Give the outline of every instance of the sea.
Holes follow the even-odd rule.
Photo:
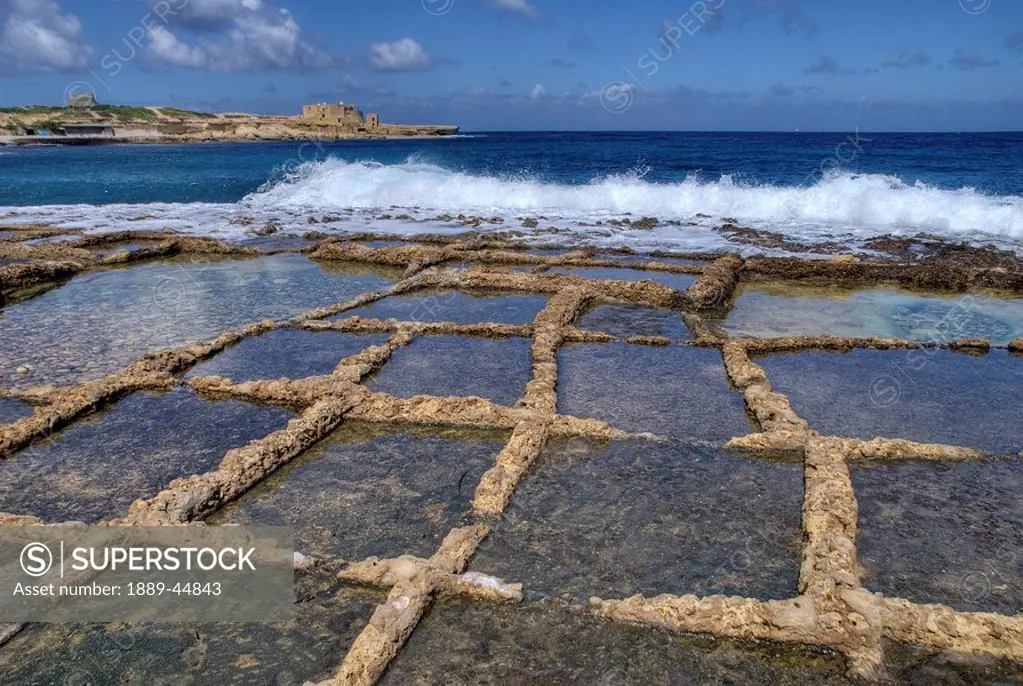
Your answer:
[[[94,231],[165,229],[238,241],[269,222],[287,234],[309,231],[311,217],[322,222],[311,228],[328,233],[371,231],[405,236],[427,233],[452,234],[467,230],[459,215],[487,218],[475,230],[512,232],[519,241],[685,251],[736,249],[721,226],[730,224],[775,233],[800,243],[838,242],[853,248],[878,235],[925,236],[1023,251],[1023,133],[879,133],[851,131],[827,133],[546,132],[478,133],[434,139],[75,146],[0,147],[0,224],[39,223]],[[656,217],[657,225],[634,227],[622,221]],[[752,246],[737,246],[744,252],[762,250]]]

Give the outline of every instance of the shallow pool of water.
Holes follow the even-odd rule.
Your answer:
[[[497,454],[507,441],[507,433],[348,423],[210,521],[295,527],[296,549],[313,556],[359,560],[370,556],[395,557],[406,553],[426,558],[434,554],[449,531],[461,523],[482,474],[493,465]]]
[[[410,345],[396,350],[389,361],[367,382],[370,389],[405,398],[420,395],[469,397],[474,396],[486,398],[498,404],[512,406],[524,393],[531,374],[530,338],[491,339],[448,336],[423,336],[415,339]]]
[[[30,625],[0,650],[0,683],[30,686],[105,684],[128,684],[204,686],[208,684],[268,684],[274,686],[301,686],[304,682],[325,680],[335,674],[352,642],[368,622],[384,593],[339,585],[326,574],[315,578],[299,577],[296,586],[296,619],[290,623],[266,624],[161,624],[157,625],[97,624]]]
[[[0,397],[0,425],[13,423],[31,415],[33,410],[28,404],[16,399]]]
[[[559,413],[597,418],[629,432],[649,432],[667,436],[723,442],[735,436],[746,435],[755,429],[747,417],[742,396],[732,388],[726,377],[720,351],[675,345],[664,347],[610,343],[601,345],[579,344],[566,345],[559,354],[558,403]]]
[[[701,637],[679,637],[651,628],[605,622],[552,603],[530,603],[522,605],[487,605],[461,601],[437,602],[380,681],[387,686],[402,684],[570,684],[604,686],[682,686],[692,684],[782,684],[789,685],[846,684],[844,660],[836,653],[794,645],[734,641]]]
[[[661,336],[678,341],[691,340],[691,334],[683,322],[680,313],[646,306],[627,304],[598,304],[589,308],[578,317],[574,325],[580,329],[598,331],[621,337],[642,336]]]
[[[330,374],[344,358],[357,354],[369,346],[382,344],[387,341],[387,335],[355,335],[329,331],[319,332],[291,329],[279,329],[262,335],[245,338],[241,342],[193,368],[186,377],[207,376],[224,376],[236,382],[264,379],[278,379],[283,377],[294,379]]]
[[[802,469],[798,463],[753,459],[715,448],[703,448],[676,442],[617,441],[605,444],[576,439],[553,441],[545,450],[538,465],[519,486],[506,511],[470,564],[470,569],[524,584],[529,595],[558,596],[565,594],[579,603],[594,595],[604,598],[622,598],[641,593],[649,597],[658,594],[737,595],[767,599],[795,597],[801,554]]]
[[[227,451],[284,428],[291,414],[285,410],[230,401],[207,402],[185,388],[162,394],[137,393],[122,400],[110,410],[78,422],[0,462],[0,511],[37,516],[48,522],[77,521],[94,522],[125,514],[132,501],[154,495],[174,479],[215,469]]]
[[[859,560],[867,569],[866,587],[892,597],[902,597],[916,602],[944,604],[963,611],[986,611],[1014,615],[1023,610],[1023,497],[1023,463],[1018,460],[987,460],[978,462],[938,464],[917,461],[870,465],[853,465],[851,470],[859,508]]]
[[[1023,401],[1023,359],[998,350],[981,357],[939,349],[890,351],[856,350],[848,353],[812,352],[772,355],[758,359],[775,389],[788,395],[794,410],[820,433],[869,439],[880,436],[971,447],[989,453],[1015,455],[1023,449],[1023,424],[1018,421],[1019,409]]]
[[[926,342],[943,343],[956,339],[982,337],[999,346],[1023,334],[1023,298],[976,294],[932,293],[886,288],[849,289],[781,284],[746,284],[739,287],[734,307],[725,320],[724,328],[730,335],[764,337],[806,335],[826,335],[860,337],[895,337]]]
[[[19,385],[51,383],[70,384],[99,378],[122,368],[144,353],[214,337],[225,330],[260,320],[291,317],[309,309],[345,301],[365,291],[378,290],[393,283],[394,272],[355,265],[333,266],[329,272],[300,255],[283,254],[264,258],[202,262],[184,258],[122,269],[86,273],[38,297],[4,308],[0,324],[0,359],[6,360],[0,384]],[[21,378],[11,373],[18,365],[33,366],[33,373]]]
[[[548,298],[537,295],[521,295],[491,292],[468,292],[448,290],[438,291],[418,292],[385,298],[367,306],[344,312],[333,319],[340,319],[356,316],[385,320],[390,319],[414,322],[453,322],[457,324],[498,323],[523,325],[532,323],[537,314],[545,307]]]

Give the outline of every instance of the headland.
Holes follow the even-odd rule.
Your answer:
[[[448,136],[459,133],[459,127],[447,125],[414,125],[383,123],[377,113],[365,114],[354,105],[346,103],[323,103],[304,106],[302,114],[297,116],[265,115],[238,112],[210,113],[167,107],[142,107],[98,104],[92,98],[62,107],[34,106],[0,108],[0,145],[52,144],[69,145],[85,145],[119,143],[172,143],[250,141],[374,139]]]

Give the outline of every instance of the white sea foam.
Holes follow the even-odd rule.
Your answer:
[[[991,196],[970,188],[948,190],[884,175],[835,173],[806,188],[742,184],[726,176],[711,182],[690,177],[674,183],[650,182],[641,173],[601,178],[582,185],[552,183],[530,178],[475,175],[451,170],[412,158],[401,164],[389,165],[331,159],[302,165],[234,204],[79,205],[14,208],[0,222],[37,221],[94,229],[127,228],[173,228],[190,233],[240,237],[247,228],[236,221],[243,216],[258,222],[274,218],[287,228],[307,230],[307,217],[338,212],[344,221],[315,227],[327,231],[372,230],[400,234],[465,230],[459,223],[435,220],[440,214],[472,214],[503,217],[505,225],[483,225],[481,230],[519,228],[519,217],[542,216],[540,231],[554,225],[564,231],[554,238],[638,247],[715,248],[727,244],[713,229],[728,217],[745,226],[776,231],[798,240],[859,239],[885,234],[911,235],[924,231],[944,238],[1023,246],[1023,196]],[[644,230],[594,224],[625,216],[651,216],[680,223]],[[415,221],[380,220],[382,213],[411,215]]]

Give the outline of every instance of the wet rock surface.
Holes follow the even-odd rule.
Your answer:
[[[130,242],[117,243],[101,246],[91,252],[98,257],[106,257],[121,252],[130,252],[147,248],[151,248],[159,243],[156,241],[128,241]]]
[[[846,289],[833,287],[813,287],[783,284],[750,284],[740,288],[733,307],[724,323],[724,328],[731,336],[754,336],[758,337],[820,335],[863,337],[894,337],[931,343],[942,343],[965,338],[984,338],[996,345],[1004,345],[1023,332],[1023,299],[1009,296],[999,297],[987,294],[940,294],[883,288]]]
[[[689,340],[693,337],[677,312],[635,305],[615,304],[598,304],[592,306],[578,317],[575,324],[579,329],[598,331],[625,338],[635,336],[658,336],[677,341]]]
[[[389,241],[387,240],[377,240],[375,241],[366,241],[361,243],[361,245],[371,248],[396,247],[402,247],[410,245],[415,245],[415,243],[409,243],[404,241],[394,240]]]
[[[964,611],[1016,614],[1023,610],[1023,465],[1019,460],[989,460],[975,462],[946,464],[911,462],[852,466],[851,470],[860,513],[858,548],[861,562],[867,569],[866,586],[872,590],[922,603],[940,603]]]
[[[673,265],[696,266],[705,266],[715,255],[709,254],[703,257],[697,258],[690,258],[676,257],[654,253],[638,253],[634,254],[600,254],[596,256],[600,259],[612,260],[616,262],[631,263],[646,261],[654,261],[665,264]]]
[[[202,262],[188,258],[174,261],[80,275],[61,288],[4,309],[0,324],[0,359],[5,360],[1,382],[8,385],[53,383],[63,385],[95,379],[122,368],[143,353],[214,337],[223,330],[263,319],[290,317],[312,308],[345,301],[360,293],[388,287],[392,282],[387,272],[358,266],[335,266],[328,272],[301,255],[284,254],[257,259]],[[30,376],[20,378],[12,374],[14,368],[26,364],[35,369]]]
[[[634,346],[622,343],[609,343],[602,345],[571,344],[562,348],[559,354],[558,409],[562,414],[601,419],[629,432],[647,432],[674,437],[724,442],[730,438],[750,433],[753,428],[747,417],[741,395],[731,388],[725,374],[719,351],[681,346],[656,347]]]
[[[355,316],[384,320],[391,319],[413,322],[452,322],[458,324],[472,324],[490,322],[525,325],[531,323],[547,302],[547,298],[542,296],[477,291],[469,292],[447,290],[439,291],[418,292],[385,298],[365,307],[358,308],[342,313],[333,319],[340,319]]]
[[[997,350],[981,357],[939,349],[918,349],[897,351],[857,350],[847,353],[808,352],[772,355],[757,359],[776,390],[786,394],[797,413],[808,421],[811,429],[827,434],[868,439],[880,436],[963,446],[1001,455],[1015,455],[1023,449],[1023,427],[1018,420],[1018,409],[1023,399],[1023,366],[1019,359]]]
[[[530,377],[529,339],[515,338],[500,340],[447,336],[419,337],[409,345],[395,351],[390,361],[367,382],[370,389],[405,398],[417,395],[482,397],[501,405],[512,406],[523,395]]]
[[[316,241],[301,236],[290,234],[279,234],[264,236],[252,236],[251,234],[242,241],[243,245],[257,248],[265,252],[293,250],[301,250],[314,245]]]
[[[526,593],[553,596],[566,594],[583,603],[588,597],[622,598],[641,593],[648,596],[660,594],[735,595],[767,599],[793,597],[800,563],[802,478],[800,464],[751,459],[719,449],[669,442],[617,441],[602,445],[581,439],[555,440],[544,451],[535,470],[521,483],[498,524],[470,563],[470,569],[507,579],[525,582]]]
[[[435,552],[443,538],[465,516],[476,484],[507,440],[507,433],[406,427],[349,422],[296,461],[279,472],[213,520],[240,524],[296,527],[296,548],[314,556],[360,560],[370,556],[395,557],[406,553],[427,558]]]
[[[57,684],[115,684],[194,685],[238,683],[294,686],[331,677],[351,643],[367,623],[384,594],[379,591],[343,586],[324,574],[296,578],[296,618],[293,622],[273,624],[85,625],[30,625],[0,651],[0,683],[30,686]]]
[[[124,399],[108,411],[86,419],[0,462],[0,511],[35,515],[48,522],[77,521],[94,522],[122,515],[136,498],[152,495],[176,478],[210,471],[221,461],[226,451],[284,427],[291,413],[281,409],[248,405],[236,401],[206,402],[189,390],[179,389],[166,394],[138,393]]]
[[[379,683],[388,685],[453,683],[464,684],[574,684],[661,686],[691,684],[852,684],[843,676],[844,662],[836,653],[789,645],[743,642],[697,637],[677,637],[664,632],[602,622],[551,603],[532,603],[519,607],[486,606],[463,601],[437,603]]]
[[[280,329],[261,335],[244,339],[234,346],[195,367],[185,377],[219,376],[228,378],[236,382],[264,379],[276,379],[284,377],[294,379],[330,374],[344,358],[357,354],[371,345],[379,345],[387,341],[386,335],[356,335],[328,331],[316,332],[292,329]]]
[[[636,281],[651,280],[678,290],[683,291],[696,282],[697,277],[692,275],[642,270],[637,270],[621,268],[584,268],[554,267],[545,273],[554,274],[567,274],[579,276],[588,279],[604,279],[630,281]]]

